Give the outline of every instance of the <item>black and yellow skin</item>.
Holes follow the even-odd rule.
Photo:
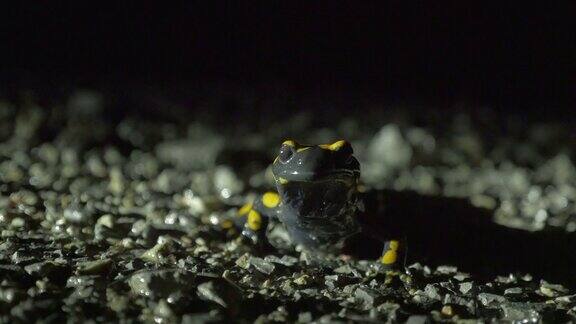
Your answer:
[[[279,212],[280,198],[276,192],[266,192],[254,201],[246,204],[239,209],[237,214],[236,223],[240,222],[243,237],[248,238],[253,243],[257,245],[262,245],[267,243],[265,234],[270,218],[276,218]]]
[[[339,250],[347,237],[360,232],[360,226],[355,217],[358,206],[358,196],[357,188],[360,171],[358,162],[352,155],[352,149],[349,143],[344,141],[338,141],[329,145],[306,146],[300,145],[294,141],[288,140],[283,143],[278,156],[273,163],[272,168],[281,202],[278,218],[286,227],[293,241],[314,252],[333,252]]]
[[[507,272],[525,271],[546,278],[557,278],[576,287],[573,270],[576,266],[576,259],[573,252],[576,248],[576,239],[572,233],[561,233],[557,231],[546,231],[532,233],[499,225],[492,221],[493,210],[473,206],[467,199],[424,195],[415,192],[386,190],[363,190],[359,184],[360,168],[349,143],[345,141],[337,141],[331,144],[306,146],[289,139],[282,144],[272,167],[278,192],[266,192],[254,201],[242,207],[233,222],[240,226],[245,237],[257,245],[267,244],[265,232],[268,220],[273,217],[285,225],[293,242],[314,253],[341,253],[362,258],[378,258],[386,270],[397,267],[406,257],[405,237],[410,239],[410,255],[412,259],[433,265],[456,264],[464,270],[470,270],[488,277]],[[229,220],[221,224],[233,226]]]
[[[381,261],[385,266],[391,267],[397,263],[399,244],[398,240],[388,241],[383,232],[364,229],[361,217],[363,204],[358,189],[360,166],[349,143],[343,140],[337,141],[331,144],[313,145],[301,145],[291,139],[282,143],[279,153],[272,166],[278,193],[268,192],[252,203],[244,206],[239,210],[239,215],[247,217],[243,233],[255,243],[264,238],[264,227],[254,223],[254,219],[275,218],[284,224],[293,242],[316,254],[335,253],[341,252],[348,238],[358,235],[362,241],[365,233],[383,243],[384,245]]]

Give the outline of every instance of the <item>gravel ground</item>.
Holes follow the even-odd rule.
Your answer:
[[[469,116],[465,115],[445,116],[431,113],[423,120],[406,113],[382,115],[367,113],[360,118],[340,118],[329,126],[316,121],[314,115],[303,113],[281,118],[272,117],[266,127],[253,125],[258,116],[249,116],[241,121],[214,123],[195,118],[160,118],[154,114],[109,114],[108,97],[92,91],[79,91],[58,103],[41,104],[30,96],[0,102],[0,322],[120,321],[124,322],[189,323],[230,321],[243,322],[395,322],[424,323],[428,321],[465,322],[500,320],[532,322],[564,322],[576,319],[576,304],[573,292],[558,283],[559,278],[537,279],[529,274],[504,274],[486,279],[458,270],[458,264],[434,266],[414,262],[401,272],[384,272],[374,260],[345,260],[334,255],[320,264],[307,264],[306,256],[290,245],[284,228],[274,223],[268,233],[275,250],[264,254],[238,239],[237,233],[212,225],[216,218],[235,213],[238,206],[272,184],[267,167],[285,135],[306,143],[328,142],[342,137],[350,140],[362,165],[363,179],[368,189],[412,190],[420,194],[465,198],[475,206],[493,210],[494,221],[504,226],[535,232],[551,229],[570,233],[576,230],[574,214],[576,199],[576,170],[571,159],[570,129],[553,124],[533,123],[528,128],[522,120],[491,115]]]

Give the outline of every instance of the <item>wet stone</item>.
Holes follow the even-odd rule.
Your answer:
[[[406,321],[407,324],[426,324],[431,323],[431,321],[428,316],[424,315],[411,315]]]
[[[128,278],[127,282],[133,293],[146,297],[151,296],[167,296],[171,293],[183,289],[188,289],[194,281],[194,277],[192,274],[169,270],[160,270],[156,271],[142,270],[133,274]]]
[[[203,118],[203,111],[219,110],[223,97],[235,107],[252,107],[255,98],[264,111],[285,110],[280,101],[271,106],[257,96],[227,95],[201,101],[204,109],[173,115],[168,105],[151,116],[146,108],[133,114],[132,100],[122,101],[127,113],[108,117],[118,101],[98,91],[82,90],[56,100],[66,108],[56,110],[48,97],[39,104],[28,93],[23,100],[0,99],[0,322],[156,323],[301,322],[335,323],[519,322],[565,323],[576,320],[576,301],[572,288],[559,277],[499,274],[479,277],[474,267],[465,267],[469,274],[457,271],[460,264],[413,264],[396,272],[386,272],[375,259],[359,260],[351,256],[318,256],[294,247],[284,226],[273,219],[266,234],[272,244],[263,250],[239,239],[232,229],[226,232],[217,226],[221,218],[235,218],[238,207],[274,185],[268,165],[273,159],[282,136],[293,136],[310,143],[330,142],[340,134],[352,140],[355,154],[361,163],[364,190],[410,191],[439,198],[456,197],[478,208],[491,209],[498,224],[534,232],[530,236],[539,236],[541,230],[573,233],[576,228],[571,212],[576,204],[576,169],[572,160],[571,130],[562,125],[533,125],[524,116],[521,123],[500,119],[490,112],[477,117],[413,113],[403,107],[400,118],[366,112],[352,118],[333,117],[338,129],[314,127],[317,116],[306,114],[285,118],[261,116],[264,128],[247,122],[253,119],[239,111],[237,123],[213,123]],[[433,220],[443,222],[445,214],[439,211]],[[478,261],[472,252],[461,261]],[[247,154],[223,154],[224,159],[217,159],[221,152],[240,152]],[[413,261],[435,260],[431,254]],[[479,260],[489,266],[498,266],[490,260]]]
[[[248,269],[250,266],[250,255],[246,254],[245,254],[238,258],[235,262],[237,266],[243,269]]]
[[[464,282],[460,284],[459,285],[459,291],[463,294],[468,294],[474,287],[473,283],[471,282]]]
[[[492,306],[500,304],[506,302],[507,300],[504,296],[488,293],[482,293],[478,294],[478,300],[485,306]]]
[[[329,276],[325,276],[325,284],[329,289],[333,289],[337,287],[339,285],[340,281],[340,276],[336,275],[327,275]]]
[[[223,307],[232,309],[237,307],[237,305],[240,301],[240,296],[239,292],[237,288],[222,280],[217,281],[209,281],[198,285],[197,289],[197,293],[200,298],[217,304]]]
[[[143,261],[154,263],[162,263],[167,262],[167,259],[171,252],[173,251],[174,245],[173,241],[168,238],[167,239],[163,239],[158,242],[155,246],[148,250],[143,253],[140,257]]]
[[[375,300],[378,298],[379,294],[375,291],[371,289],[362,287],[360,287],[356,289],[355,293],[355,297],[356,301],[360,304],[362,308],[366,310],[370,309],[374,307]]]
[[[66,275],[67,265],[63,263],[59,263],[52,261],[44,261],[25,266],[24,268],[27,273],[35,277],[64,276]]]
[[[304,274],[299,276],[295,279],[294,278],[294,283],[299,286],[303,286],[308,285],[311,281],[310,275]]]
[[[506,303],[501,306],[503,313],[502,320],[514,322],[536,323],[540,321],[541,317],[537,309],[532,306],[528,304],[514,303]]]
[[[263,259],[256,257],[250,257],[249,260],[249,264],[253,266],[254,266],[254,268],[263,273],[268,275],[272,273],[273,272],[275,268],[274,264]]]
[[[75,207],[71,207],[64,210],[64,218],[70,222],[72,223],[83,224],[87,223],[91,219],[91,215],[84,210],[78,206],[73,206]]]
[[[100,260],[97,260],[79,263],[77,266],[76,272],[79,274],[84,274],[86,275],[103,273],[107,272],[110,268],[112,264],[112,260],[108,259],[104,259]]]
[[[509,295],[516,296],[523,294],[524,290],[520,287],[511,287],[513,288],[508,288],[504,291],[504,295],[507,296]]]
[[[174,313],[171,308],[169,304],[163,299],[161,299],[158,303],[154,309],[154,321],[156,322],[173,321],[174,319]]]
[[[428,298],[436,300],[441,300],[442,298],[440,294],[440,290],[436,287],[433,285],[429,284],[425,287],[424,291]]]
[[[98,276],[72,276],[68,278],[66,285],[66,287],[70,288],[73,287],[92,286],[94,285],[98,278]]]
[[[548,297],[557,297],[560,295],[565,294],[569,291],[566,288],[561,285],[546,283],[548,282],[543,282],[540,287],[540,293]]]
[[[278,264],[285,265],[283,266],[290,267],[294,265],[298,262],[298,259],[294,257],[286,255],[284,255],[280,258],[277,258],[279,257],[273,255],[269,255],[264,258],[264,260]]]

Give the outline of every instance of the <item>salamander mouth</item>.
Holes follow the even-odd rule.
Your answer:
[[[285,172],[280,173],[276,176],[277,182],[279,178],[292,182],[309,182],[344,181],[348,182],[348,181],[359,178],[360,174],[359,170],[339,169],[334,169],[321,172],[304,172],[300,171],[291,173]]]
[[[334,170],[330,170],[326,172],[315,172],[311,173],[311,175],[310,179],[317,179],[324,180],[332,178],[341,178],[358,177],[360,172],[346,169],[336,169]]]

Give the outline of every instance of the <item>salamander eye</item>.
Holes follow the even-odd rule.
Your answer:
[[[280,149],[279,156],[278,154],[278,159],[282,164],[286,164],[291,159],[294,154],[295,149],[294,148],[293,146],[285,144],[283,144]]]

